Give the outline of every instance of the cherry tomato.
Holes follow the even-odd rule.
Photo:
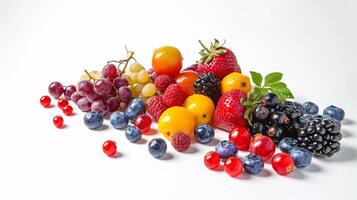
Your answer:
[[[183,91],[186,97],[190,96],[190,95],[194,94],[194,86],[193,88],[194,83],[198,77],[198,73],[194,71],[190,70],[186,71],[184,71],[179,74],[176,78],[176,81],[177,83]]]
[[[180,52],[177,48],[170,46],[164,46],[155,50],[152,59],[152,63],[154,71],[159,75],[164,74],[168,75],[174,78],[178,75],[182,67],[182,56]]]

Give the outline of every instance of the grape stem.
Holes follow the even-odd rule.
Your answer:
[[[127,54],[127,58],[122,60],[116,61],[118,60],[113,60],[107,61],[108,64],[113,62],[118,63],[118,68],[117,66],[119,73],[119,77],[121,77],[123,73],[126,69],[131,59],[132,59],[136,62],[137,62],[135,58],[133,57],[134,53],[134,51],[129,51],[126,47],[125,45],[125,47]],[[124,63],[125,63],[123,70],[120,70],[120,66]]]
[[[90,80],[96,81],[96,79],[92,77],[90,73],[85,69],[84,72],[89,76]]]

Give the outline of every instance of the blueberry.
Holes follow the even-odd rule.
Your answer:
[[[278,146],[281,151],[285,153],[289,153],[292,149],[294,149],[298,147],[298,141],[292,138],[285,137],[287,138],[284,138],[280,141]]]
[[[248,155],[243,158],[243,166],[245,171],[251,174],[255,175],[259,174],[262,170],[264,166],[264,162],[260,156],[252,154]]]
[[[213,128],[210,125],[206,124],[200,124],[202,125],[198,125],[195,129],[194,134],[197,141],[198,142],[202,144],[206,144],[212,141],[214,137],[215,133]]]
[[[268,105],[266,106],[272,107],[278,104],[279,103],[279,99],[278,96],[273,93],[268,93],[267,95],[263,97],[262,102],[263,105]]]
[[[159,158],[165,155],[166,154],[167,146],[166,142],[163,139],[159,138],[154,138],[149,142],[148,147],[149,152],[153,157],[158,158]]]
[[[306,110],[303,105],[304,104],[302,104],[298,102],[293,102],[293,103],[297,109],[298,109],[301,114],[301,115],[306,114]]]
[[[84,117],[84,122],[86,126],[90,129],[96,129],[102,126],[103,122],[103,117],[101,113],[100,112],[96,112],[92,111],[93,112],[87,112]]]
[[[259,120],[264,120],[268,117],[269,113],[269,110],[263,105],[261,104],[257,106],[254,112],[255,117]]]
[[[299,168],[303,168],[307,166],[311,163],[312,157],[312,153],[306,149],[302,148],[299,147],[299,148],[292,149],[290,152],[290,156],[292,157],[294,161],[295,167]]]
[[[125,131],[125,135],[126,137],[129,141],[134,143],[141,139],[141,134],[142,136],[141,130],[136,127],[132,126],[128,126]]]
[[[137,98],[135,99],[133,99],[128,105],[125,111],[125,114],[129,117],[130,121],[132,121],[133,122],[138,115],[145,113],[146,109],[146,105],[145,104],[141,99]]]
[[[323,112],[323,115],[328,115],[339,121],[342,121],[344,119],[345,113],[343,109],[335,106],[333,105],[328,106]]]
[[[271,120],[274,124],[279,125],[287,124],[291,121],[289,119],[284,112],[278,111],[274,112],[271,116]]]
[[[123,129],[127,127],[129,120],[129,119],[125,114],[125,113],[117,111],[115,112],[113,112],[110,116],[110,122],[113,127],[113,128],[118,129]]]
[[[216,145],[215,150],[220,156],[223,159],[225,159],[229,157],[233,156],[237,154],[237,150],[236,145],[232,142],[228,140],[223,140]]]
[[[265,129],[266,129],[264,125],[263,124],[259,122],[255,122],[253,125],[253,126],[250,127],[250,131],[251,135],[256,135],[254,134],[262,133],[266,131]]]
[[[318,114],[319,110],[319,109],[318,105],[312,102],[308,101],[304,103],[303,106],[305,109],[307,114],[312,114],[310,115]]]

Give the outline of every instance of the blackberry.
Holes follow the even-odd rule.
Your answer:
[[[216,105],[221,95],[221,86],[220,79],[211,73],[205,73],[200,75],[199,75],[193,86],[194,86],[194,89],[195,93],[202,94],[211,98]]]
[[[340,131],[341,126],[339,122],[328,116],[315,115],[312,121],[304,123],[302,128],[299,129],[297,138],[298,140],[299,146],[305,148],[311,152],[313,156],[322,158],[323,157],[331,157],[340,150],[340,145],[339,141],[342,139],[342,135]]]

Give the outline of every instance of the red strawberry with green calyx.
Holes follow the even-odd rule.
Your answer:
[[[247,94],[240,90],[232,90],[228,92],[222,95],[222,96],[219,100],[214,113],[213,120],[213,124],[218,128],[225,130],[229,132],[234,128],[242,127],[246,127],[247,126],[247,122],[245,118],[244,117],[244,107],[241,103],[241,100],[246,98]]]
[[[224,43],[221,46],[216,38],[212,44],[211,42],[210,48],[207,48],[200,40],[199,42],[203,48],[200,52],[201,57],[199,63],[198,67],[197,65],[197,70],[199,74],[211,72],[212,73],[219,78],[222,79],[227,75],[233,72],[241,72],[240,66],[237,62],[236,56],[234,54],[231,50],[225,47],[223,47]]]

